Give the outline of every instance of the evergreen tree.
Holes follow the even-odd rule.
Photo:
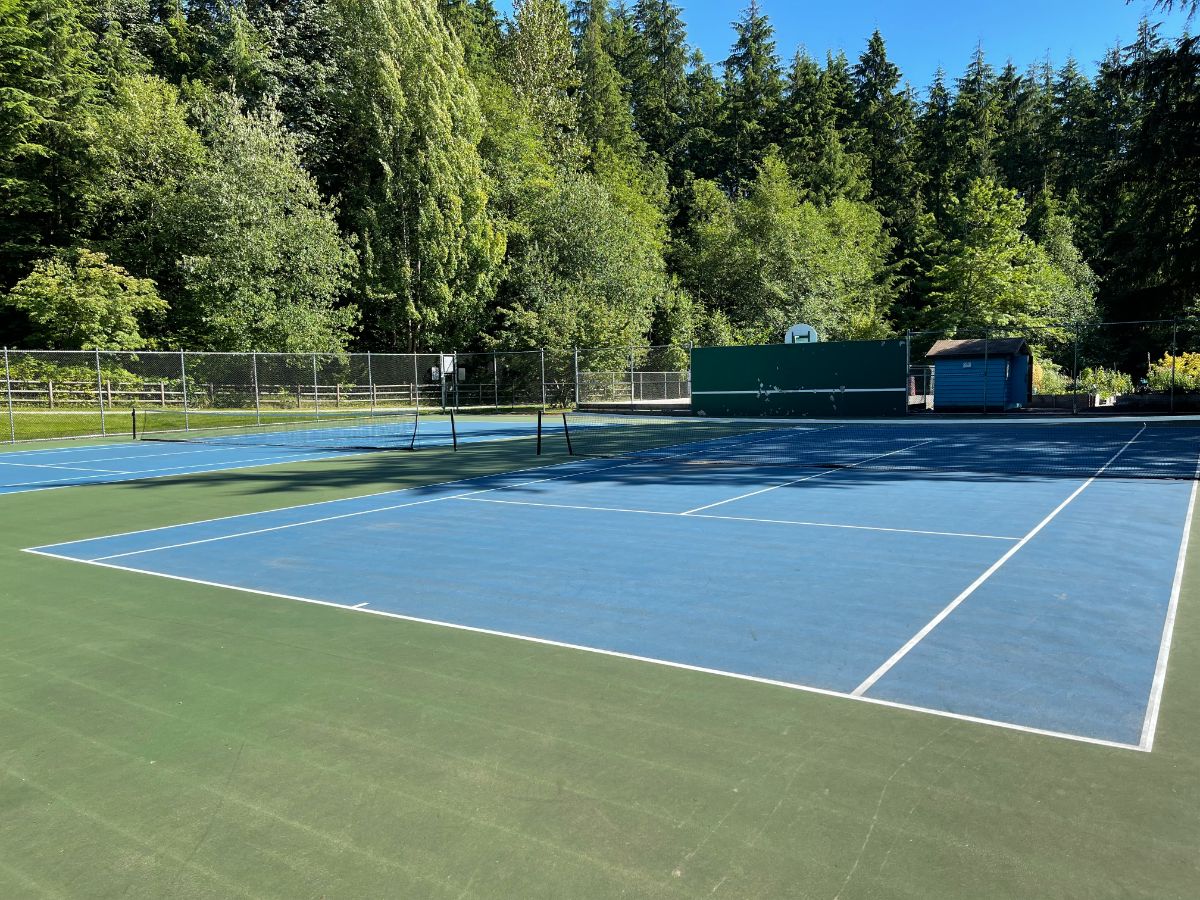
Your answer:
[[[947,206],[953,191],[955,152],[952,117],[953,101],[946,84],[944,71],[939,68],[935,73],[934,79],[918,117],[919,150],[918,155],[919,167],[926,177],[926,194],[931,209],[939,218]]]
[[[87,8],[74,0],[15,0],[0,7],[0,285],[0,291],[25,275],[33,261],[49,250],[68,246],[78,233],[80,223],[95,203],[90,180],[90,133],[99,97],[99,66],[94,36],[87,26]]]
[[[986,59],[983,49],[978,47],[964,76],[958,79],[955,97],[951,111],[952,144],[955,157],[955,186],[961,191],[977,180],[996,177],[998,173],[996,162],[997,136],[1000,123],[1000,111],[997,99],[994,71]]]
[[[633,132],[633,122],[629,106],[622,92],[620,76],[604,45],[607,5],[606,0],[582,0],[574,6],[578,47],[576,58],[580,79],[577,97],[579,113],[579,130],[593,157],[601,146],[606,146],[620,156],[632,159],[637,153],[637,142]]]
[[[753,180],[757,169],[776,138],[777,117],[783,91],[778,59],[775,53],[774,30],[757,0],[752,0],[734,27],[738,39],[725,63],[725,82],[721,137],[725,184],[736,194]]]
[[[804,196],[826,204],[839,197],[862,200],[866,195],[866,185],[860,160],[847,151],[837,128],[837,113],[830,90],[830,83],[815,60],[802,51],[798,51],[789,70],[779,120],[779,139],[783,156]]]
[[[673,166],[678,156],[688,91],[687,74],[688,50],[685,27],[680,8],[667,0],[636,0],[633,16],[637,48],[635,52],[636,66],[630,77],[630,92],[637,130],[649,149]]]
[[[916,166],[916,111],[910,92],[900,86],[900,70],[887,59],[885,44],[881,34],[875,30],[852,73],[854,89],[855,149],[864,160],[873,200],[897,235],[902,236],[905,245],[912,242],[922,213],[921,186]]]

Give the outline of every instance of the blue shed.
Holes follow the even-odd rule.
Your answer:
[[[1032,353],[1023,338],[998,338],[994,339],[941,340],[936,342],[926,356],[934,368],[934,410],[1010,410],[1030,406],[1032,397]]]

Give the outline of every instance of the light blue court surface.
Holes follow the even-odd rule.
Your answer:
[[[155,441],[135,441],[131,439],[87,446],[74,445],[32,450],[0,450],[0,495],[88,484],[116,482],[173,476],[361,455],[362,451],[344,451],[266,446]],[[536,435],[536,422],[532,417],[487,420],[460,417],[457,421],[458,441],[464,443],[512,439]],[[418,448],[449,447],[452,442],[449,421],[421,419],[418,439]]]
[[[986,477],[965,473],[686,464],[676,459],[621,459],[591,461],[39,548],[34,552],[92,564],[571,645],[1068,737],[1150,750],[1178,589],[1177,574],[1196,483],[1189,480],[1064,477]]]

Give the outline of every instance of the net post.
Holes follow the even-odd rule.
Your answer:
[[[190,430],[189,415],[189,400],[187,386],[186,361],[184,350],[179,351],[181,371],[181,384],[184,418],[184,428],[185,432]]]
[[[315,351],[312,355],[313,382],[314,392],[314,418],[320,419],[319,392],[317,358]]]
[[[374,413],[376,405],[375,389],[373,379],[373,372],[372,355],[369,350],[366,354],[367,362],[368,385],[370,409]]]
[[[567,417],[565,411],[562,415],[564,435],[567,443],[568,455],[574,455]]]
[[[458,448],[455,411],[451,410],[450,413],[450,420],[452,443],[453,451],[457,452]]]
[[[256,424],[261,424],[260,394],[258,377],[257,362],[257,351],[252,351],[252,370],[256,417]]]
[[[420,414],[419,410],[414,413],[412,434],[409,449],[411,451],[415,451],[417,447],[417,442],[420,426]]]
[[[98,400],[100,408],[101,435],[106,435],[106,415],[100,357],[100,353],[97,348],[95,351],[95,361],[97,381]]]
[[[10,442],[15,444],[16,440],[15,435],[15,420],[13,408],[13,400],[11,374],[9,360],[8,347],[3,348],[4,371],[6,390],[7,408],[10,437]]]
[[[574,404],[577,409],[580,403],[580,384],[579,361],[579,349],[576,345],[574,349]]]
[[[541,457],[542,453],[543,416],[543,410],[539,409],[537,413],[536,450],[536,455]]]
[[[493,349],[493,366],[494,388],[494,404],[497,411],[499,410],[499,383],[498,356],[497,352]]]
[[[545,365],[545,347],[539,348],[540,364],[541,394],[541,407],[543,411],[546,407],[546,388]],[[539,429],[539,448],[540,446],[540,427]]]
[[[1169,412],[1173,414],[1175,409],[1176,377],[1177,343],[1177,320],[1172,319],[1171,367],[1171,381],[1169,403]]]
[[[137,425],[137,413],[136,407],[131,409],[131,434],[134,441],[138,440]]]

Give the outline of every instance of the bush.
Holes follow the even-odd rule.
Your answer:
[[[1035,394],[1044,395],[1058,395],[1070,393],[1070,381],[1060,366],[1048,360],[1035,360],[1033,364],[1033,388]]]
[[[1133,392],[1133,382],[1131,376],[1121,372],[1100,367],[1090,368],[1083,369],[1078,378],[1078,386],[1081,391],[1107,398],[1120,394]]]
[[[1176,390],[1192,391],[1200,389],[1200,353],[1190,353],[1186,352],[1174,357],[1170,354],[1165,354],[1162,359],[1152,364],[1147,377],[1148,386],[1152,391],[1165,392],[1172,390],[1172,381]],[[1174,378],[1171,376],[1174,363]]]

